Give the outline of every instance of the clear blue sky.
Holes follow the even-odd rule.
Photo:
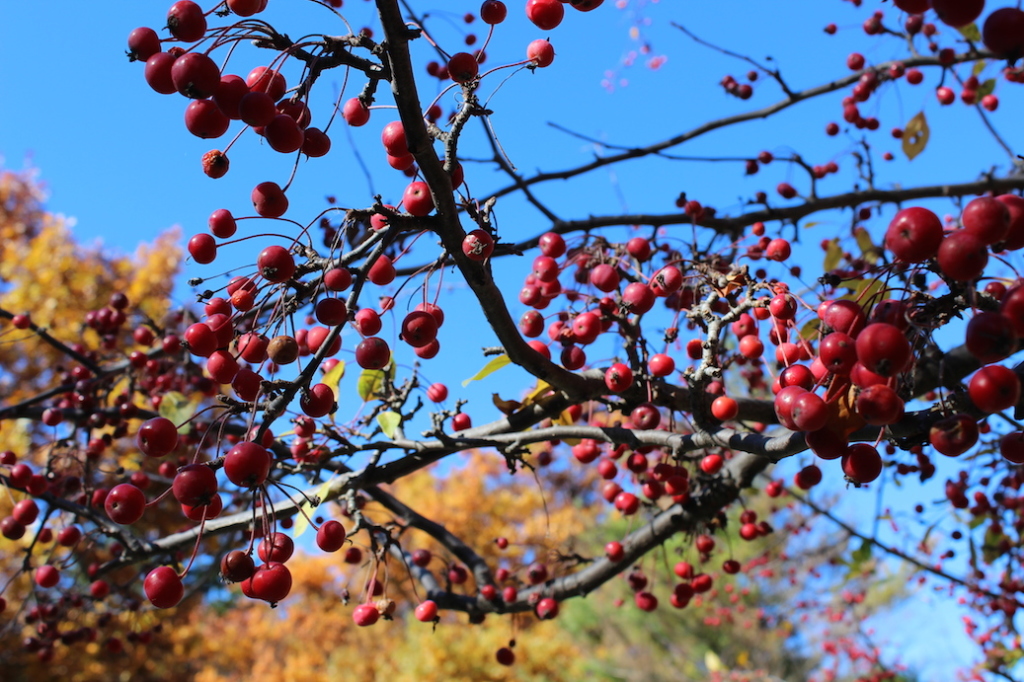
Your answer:
[[[126,34],[138,25],[160,26],[169,2],[123,2],[100,10],[86,3],[9,2],[0,25],[0,86],[6,97],[0,112],[0,153],[7,168],[18,169],[26,163],[39,168],[50,193],[49,208],[76,218],[76,238],[124,251],[176,224],[187,236],[204,229],[208,213],[222,206],[245,215],[251,186],[263,180],[286,181],[290,160],[267,149],[250,132],[233,148],[231,173],[219,181],[208,180],[199,170],[200,155],[228,140],[203,141],[189,135],[183,126],[184,98],[154,94],[144,82],[141,64],[129,64],[124,55]],[[511,1],[509,17],[488,49],[490,65],[520,60],[530,39],[549,36],[558,54],[552,68],[514,75],[491,99],[495,132],[515,165],[523,171],[569,168],[594,156],[595,146],[546,126],[549,121],[612,144],[644,146],[709,120],[763,106],[781,98],[777,87],[761,79],[750,102],[726,96],[717,83],[726,73],[740,78],[750,67],[692,42],[668,23],[681,22],[706,40],[760,60],[770,55],[796,90],[846,75],[845,56],[856,49],[874,63],[901,55],[892,39],[865,37],[858,27],[868,13],[846,2],[722,0],[714,3],[632,2],[621,12],[611,3],[588,15],[569,12],[566,23],[549,33],[536,30],[522,15],[521,2]],[[875,165],[880,185],[968,180],[1007,159],[965,106],[939,108],[933,95],[934,76],[922,86],[889,90],[865,106],[864,113],[882,118],[882,129],[870,138],[876,151],[893,150],[898,160]],[[648,160],[594,173],[570,183],[551,182],[536,191],[563,218],[627,211],[668,212],[680,190],[726,214],[741,211],[740,199],[786,179],[805,189],[801,175],[778,162],[745,179],[739,166]],[[852,184],[851,138],[825,136],[826,122],[841,121],[841,92],[767,120],[709,135],[675,152],[697,156],[754,156],[764,148],[780,156],[796,151],[811,163],[839,162],[844,171],[821,184],[821,193],[841,192]],[[325,158],[303,162],[290,196],[294,220],[311,220],[331,194],[344,206],[369,206],[367,178],[351,158],[353,145],[369,165],[372,189],[396,203],[407,180],[384,165],[377,137],[390,112],[375,111],[370,124],[347,135],[341,125],[332,127],[334,151]],[[448,321],[440,336],[444,353],[426,368],[429,379],[445,381],[453,389],[485,362],[478,349],[492,342],[467,294],[456,291],[446,306]],[[973,655],[950,605],[910,607],[890,635],[914,634],[899,653],[917,667],[934,665],[934,647],[912,645],[926,631],[958,665]],[[272,0],[266,18],[296,38],[307,31],[342,34],[345,27],[308,1]],[[934,132],[928,150],[914,162],[905,161],[887,131],[924,108]],[[516,199],[498,203],[501,236],[510,241],[544,230],[544,217]],[[494,416],[489,393],[514,391],[527,382],[510,367],[497,380],[473,385],[467,394],[477,424]],[[458,51],[456,35],[482,26],[461,24],[462,14],[479,6],[474,2],[433,2],[458,11],[438,10],[428,24],[450,51]],[[811,272],[822,257],[815,244],[849,229],[847,216],[825,216],[794,256]],[[993,119],[1012,145],[1018,143],[1020,94],[1000,85],[1001,107]],[[631,68],[622,64],[640,44],[629,36],[637,15],[655,54],[669,57],[658,71],[645,68],[642,54]],[[513,300],[530,262],[509,259],[494,266]],[[506,181],[487,166],[467,164],[467,178],[478,195]],[[355,27],[369,22],[371,4],[350,0],[344,9]],[[322,105],[342,87],[341,74],[327,73],[317,86]],[[253,263],[256,251],[247,246],[223,254],[224,264]],[[484,136],[472,126],[463,151],[485,157]],[[184,278],[213,272],[190,263],[177,292],[181,301],[192,299]],[[260,63],[251,50],[237,57],[245,70]],[[314,125],[322,125],[328,114],[324,106],[314,110]],[[841,28],[836,36],[826,36],[821,29],[832,21]],[[362,82],[349,84],[346,96],[357,94]],[[884,3],[888,21],[896,17],[890,3]],[[493,90],[500,78],[490,78],[483,91]],[[873,500],[869,493],[853,491],[858,500]],[[433,84],[425,84],[423,97],[433,96]],[[938,667],[931,679],[946,676],[946,668]],[[870,224],[877,233],[885,221]]]

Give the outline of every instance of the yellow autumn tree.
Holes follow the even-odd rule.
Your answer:
[[[182,255],[176,230],[169,230],[128,257],[97,246],[84,246],[76,241],[67,219],[45,210],[45,194],[34,171],[0,170],[0,313],[7,318],[0,329],[0,390],[5,395],[4,410],[37,409],[43,404],[37,398],[69,372],[67,347],[85,358],[116,359],[116,354],[105,349],[103,336],[85,322],[89,314],[108,306],[114,293],[124,294],[135,312],[158,324],[169,313],[170,297]],[[60,515],[50,513],[39,523],[48,533],[30,533],[20,540],[0,542],[0,582],[10,615],[22,617],[5,619],[0,630],[0,661],[4,679],[47,679],[64,669],[78,669],[88,679],[110,679],[104,657],[121,658],[116,652],[122,644],[152,636],[145,625],[153,616],[117,607],[106,608],[101,600],[77,593],[64,594],[62,617],[80,627],[62,633],[63,640],[84,642],[93,655],[88,665],[78,652],[66,648],[52,656],[24,647],[24,639],[52,627],[54,604],[36,600],[30,573],[39,560],[25,558],[29,550],[66,568],[110,557],[93,551],[88,536],[72,550],[54,541],[66,524]],[[74,446],[54,442],[45,447],[33,447],[35,433],[47,427],[28,419],[11,419],[0,430],[0,449],[17,453],[18,459],[44,471],[76,478],[71,462],[77,462]],[[6,517],[25,494],[5,489],[0,492],[0,517]],[[25,314],[34,327],[22,330],[11,324],[10,318]],[[127,577],[115,574],[106,577],[114,583]],[[113,429],[95,428],[96,438]],[[124,327],[119,333],[130,339],[132,330]]]

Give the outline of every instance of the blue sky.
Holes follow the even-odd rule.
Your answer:
[[[902,55],[893,39],[866,37],[858,26],[868,14],[846,2],[725,0],[713,3],[631,1],[623,11],[609,4],[586,15],[570,11],[561,27],[542,33],[528,23],[514,0],[488,51],[490,65],[522,60],[528,41],[549,36],[558,54],[550,69],[514,73],[489,100],[494,130],[512,162],[524,173],[573,167],[602,152],[599,146],[558,131],[549,122],[612,145],[647,145],[714,118],[739,113],[778,101],[779,89],[762,77],[747,103],[725,95],[717,84],[726,73],[741,79],[750,66],[692,42],[668,22],[679,22],[707,41],[779,66],[793,89],[807,88],[847,74],[845,56],[856,49],[872,64]],[[124,54],[126,36],[136,26],[160,27],[169,2],[122,2],[101,11],[85,3],[9,3],[0,26],[0,83],[7,103],[0,111],[0,152],[6,168],[37,167],[50,192],[49,208],[74,218],[77,239],[126,252],[171,226],[180,226],[185,237],[204,229],[208,214],[221,206],[246,215],[251,186],[264,180],[287,181],[291,162],[247,134],[233,147],[231,172],[219,181],[201,175],[201,154],[226,142],[192,138],[183,126],[184,98],[154,94],[142,77],[142,64],[129,64]],[[882,120],[881,130],[868,138],[877,153],[893,150],[895,162],[875,161],[879,185],[966,181],[993,167],[1006,167],[1006,155],[979,126],[975,113],[963,106],[940,108],[934,100],[935,75],[918,87],[889,88],[862,108]],[[669,212],[679,191],[732,215],[742,210],[742,198],[785,180],[805,189],[801,173],[778,161],[747,178],[737,163],[691,164],[651,158],[536,188],[562,219],[627,211]],[[839,162],[842,172],[820,183],[822,193],[842,192],[851,185],[853,137],[824,135],[826,122],[841,121],[840,92],[767,119],[707,135],[673,152],[694,156],[751,157],[765,149],[780,157],[796,151],[811,163]],[[342,206],[369,206],[371,189],[396,204],[407,180],[384,165],[377,136],[393,113],[381,109],[359,130],[332,126],[334,150],[325,158],[302,161],[290,195],[293,220],[311,221],[332,194]],[[450,276],[441,357],[426,366],[427,377],[470,399],[469,409],[478,424],[494,416],[490,392],[509,398],[527,379],[511,368],[462,392],[458,384],[486,362],[478,349],[494,343],[467,293]],[[934,628],[944,651],[966,663],[973,652],[948,604],[934,603],[906,613],[922,629],[905,627],[902,614],[891,636]],[[306,32],[344,33],[342,24],[311,2],[272,0],[266,18],[296,38]],[[484,32],[479,21],[467,27],[460,18],[475,2],[437,2],[426,23],[439,42],[454,53],[465,31]],[[500,235],[510,242],[544,230],[544,217],[520,200],[511,197],[498,203]],[[913,163],[904,159],[887,131],[924,109],[933,130],[929,149]],[[794,259],[811,272],[822,257],[817,242],[849,231],[848,216],[830,215],[802,234]],[[185,278],[218,271],[214,267],[252,263],[263,242],[228,249],[211,269],[189,264],[177,290],[180,301],[192,300]],[[1020,93],[1000,83],[1001,108],[992,118],[1012,146],[1018,142]],[[323,125],[333,99],[343,86],[342,73],[327,73],[315,90],[314,125]],[[478,195],[507,183],[490,166],[466,163],[467,180]],[[494,266],[512,300],[529,268],[529,260],[507,259]],[[648,69],[631,32],[638,24],[654,55],[668,56],[659,70]],[[486,157],[487,145],[481,127],[472,126],[462,148],[467,156]],[[370,22],[370,3],[349,0],[344,11],[356,28]],[[931,648],[908,645],[900,653],[920,665],[928,665]],[[236,58],[242,73],[262,62],[254,49],[244,48]],[[485,81],[482,92],[493,92],[505,76],[498,73]],[[437,88],[425,77],[421,96],[427,102]],[[871,493],[850,491],[851,509]],[[369,178],[352,159],[357,150],[369,168]],[[430,59],[427,44],[419,41],[416,59]],[[820,29],[833,21],[841,30],[830,37]],[[344,97],[356,95],[362,82],[351,82]],[[950,211],[949,203],[933,203],[939,214]],[[868,223],[877,236],[884,218]],[[452,109],[451,93],[441,101],[446,111]],[[896,14],[886,2],[887,21]]]

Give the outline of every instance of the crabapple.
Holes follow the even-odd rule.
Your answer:
[[[554,50],[550,42],[545,39],[536,39],[529,44],[527,48],[527,59],[531,61],[536,67],[543,68],[549,66],[553,61],[555,54]]]
[[[130,525],[140,520],[145,510],[146,502],[144,493],[137,487],[129,483],[123,483],[116,486],[108,492],[103,504],[108,517],[118,525]]]
[[[539,28],[546,31],[554,29],[561,23],[564,17],[564,8],[561,0],[527,0],[526,7],[526,12],[527,18]]]
[[[928,209],[921,207],[909,207],[898,212],[890,223],[884,239],[885,245],[893,254],[897,260],[910,263],[925,261],[936,254],[943,240],[943,226],[937,215]]]

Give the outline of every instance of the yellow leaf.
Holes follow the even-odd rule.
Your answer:
[[[118,380],[110,390],[108,394],[107,402],[109,406],[113,407],[117,405],[116,400],[123,393],[129,393],[128,389],[130,385],[129,378],[126,376]]]
[[[394,438],[396,432],[401,422],[401,415],[393,411],[386,411],[377,415],[377,420],[385,436],[389,438]]]
[[[498,370],[510,364],[510,357],[506,354],[502,354],[490,360],[479,372],[472,377],[462,382],[463,387],[467,386],[470,382],[481,380]]]
[[[721,660],[717,654],[710,650],[705,652],[704,660],[705,658],[705,665],[708,671],[714,673],[723,671],[724,667]]]
[[[357,391],[360,398],[365,402],[379,396],[380,390],[383,384],[383,380],[385,375],[383,370],[373,370],[367,369],[362,371],[357,383]]]
[[[885,298],[886,289],[885,284],[881,279],[875,278],[865,278],[848,283],[843,284],[853,292],[840,298],[857,301],[862,308],[867,304],[871,304]]]
[[[981,42],[982,38],[981,34],[976,23],[972,23],[959,29],[960,33],[968,40],[974,42]]]
[[[390,360],[383,370],[363,370],[361,373],[357,383],[357,390],[358,394],[363,401],[367,401],[377,397],[379,397],[385,376],[391,379],[395,376],[396,370],[394,362]]]
[[[902,150],[909,160],[913,160],[917,156],[925,149],[930,137],[930,130],[923,110],[913,117],[904,128],[902,140]]]
[[[309,520],[307,517],[321,503],[327,494],[335,476],[332,476],[319,487],[315,496],[316,500],[316,504],[311,504],[309,500],[304,501],[300,507],[300,511],[295,520],[293,535],[296,539],[305,532],[309,525]]]
[[[560,426],[571,426],[574,422],[569,410],[565,410],[559,414],[559,415],[552,419],[552,424]],[[563,443],[571,447],[579,444],[581,439],[571,438],[563,438]]]
[[[336,396],[339,395],[339,384],[345,373],[345,361],[339,361],[335,366],[322,377],[321,382],[322,383],[330,387]]]
[[[806,229],[809,229],[814,227],[820,224],[820,221],[812,221],[810,222],[806,223],[802,226]]]
[[[539,397],[547,393],[551,388],[549,384],[542,380],[538,380],[537,386],[532,390],[523,398],[522,405],[527,406],[535,403]]]
[[[163,395],[158,411],[160,415],[168,419],[176,425],[180,434],[187,433],[190,427],[186,422],[194,415],[199,404],[199,400],[191,400],[180,392],[172,391]]]
[[[858,227],[855,232],[855,238],[864,258],[867,262],[872,264],[878,260],[878,250],[873,243],[870,235],[868,231],[862,227]]]
[[[834,238],[829,240],[823,267],[826,273],[836,268],[842,260],[843,251],[839,244],[839,238]]]

